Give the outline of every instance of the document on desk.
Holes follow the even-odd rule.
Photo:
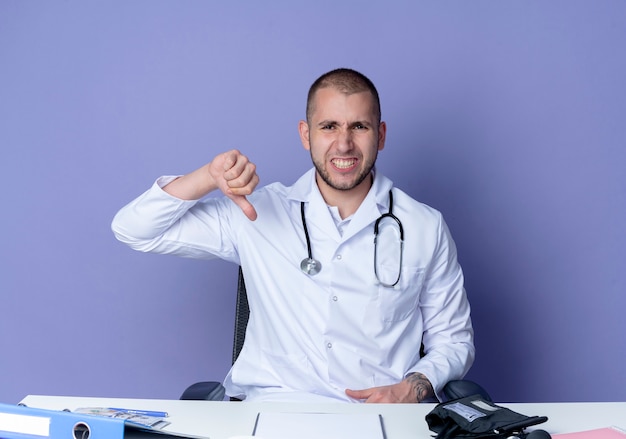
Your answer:
[[[263,439],[385,439],[384,427],[381,414],[371,413],[312,413],[262,412],[257,415],[253,435]]]

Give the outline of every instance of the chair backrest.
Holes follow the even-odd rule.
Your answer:
[[[235,316],[235,325],[233,345],[232,360],[233,364],[237,359],[245,341],[245,335],[249,317],[249,308],[246,289],[242,270],[239,266],[238,282],[236,303]]]

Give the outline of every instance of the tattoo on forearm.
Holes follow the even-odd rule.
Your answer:
[[[417,402],[420,402],[434,395],[434,391],[432,386],[429,380],[422,374],[416,372],[409,375],[406,379],[411,385],[415,391]]]

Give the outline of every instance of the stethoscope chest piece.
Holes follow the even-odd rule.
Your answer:
[[[305,234],[306,243],[307,245],[308,257],[303,259],[300,265],[301,270],[308,275],[313,275],[317,274],[321,271],[322,267],[321,263],[317,260],[312,257],[311,243],[306,223],[304,207],[305,203],[301,201],[301,213],[302,223]]]
[[[320,262],[314,259],[309,257],[302,260],[300,267],[302,271],[308,275],[315,275],[320,272],[322,267]]]

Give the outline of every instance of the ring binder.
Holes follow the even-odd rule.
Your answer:
[[[58,438],[83,439],[123,439],[124,435],[125,421],[122,419],[118,419],[85,414],[34,408],[23,406],[4,404],[0,403],[0,437],[4,439],[36,439],[49,438],[54,439]]]

